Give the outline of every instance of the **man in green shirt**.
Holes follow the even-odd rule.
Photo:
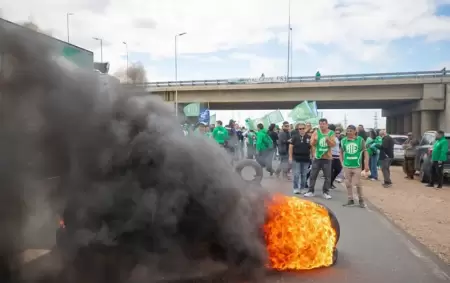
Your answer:
[[[434,183],[437,182],[438,186],[437,187],[438,189],[442,188],[443,182],[443,173],[444,165],[447,161],[448,155],[448,142],[443,131],[439,130],[436,135],[436,140],[433,146],[432,154],[431,158],[432,162],[431,175],[430,182],[426,187],[434,187]]]
[[[364,169],[366,173],[369,171],[368,161],[369,159],[364,139],[357,134],[355,125],[348,125],[346,133],[346,137],[342,139],[341,143],[340,158],[342,164],[344,168],[345,183],[348,195],[348,202],[343,206],[350,206],[354,205],[353,191],[353,187],[356,187],[360,207],[365,207],[365,203],[363,197],[361,180],[362,158],[363,154],[365,164]]]
[[[260,123],[257,125],[258,131],[256,134],[256,143],[255,147],[258,155],[257,160],[260,165],[265,168],[269,172],[271,176],[275,173],[272,167],[273,151],[273,142],[266,129],[264,129],[264,125]]]
[[[322,191],[324,199],[330,199],[332,198],[329,192],[331,185],[331,170],[332,154],[331,150],[336,144],[336,139],[334,131],[330,130],[329,127],[328,120],[322,117],[319,121],[319,129],[311,135],[310,143],[312,147],[312,153],[313,159],[311,167],[310,176],[310,181],[309,188],[308,192],[303,195],[306,197],[313,197],[315,194],[315,184],[320,171],[322,170],[324,177],[324,181]]]
[[[213,131],[212,136],[217,143],[222,146],[226,146],[225,145],[228,140],[228,131],[223,125],[222,121],[217,121],[216,124],[217,124]]]
[[[247,151],[247,158],[250,159],[254,159],[254,158],[256,154],[256,147],[255,149],[256,141],[256,135],[254,131],[255,130],[249,130],[249,132],[245,135],[246,139]]]

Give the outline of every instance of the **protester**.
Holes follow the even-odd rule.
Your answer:
[[[445,131],[439,130],[436,135],[436,140],[433,146],[432,157],[431,155],[432,165],[430,181],[427,187],[434,187],[434,184],[437,183],[437,189],[442,188],[443,184],[443,173],[444,163],[446,163],[448,158],[448,142],[445,136]]]
[[[224,127],[222,121],[216,121],[216,125],[213,131],[212,136],[217,143],[222,146],[226,146],[226,144],[229,138],[227,129]]]
[[[271,138],[267,132],[264,128],[263,124],[257,124],[258,131],[256,135],[256,149],[258,157],[257,160],[261,166],[267,170],[270,174],[271,177],[274,173],[272,166],[273,150],[273,143]]]
[[[256,141],[256,135],[254,131],[255,130],[249,130],[246,134],[247,152],[247,158],[250,159],[254,159],[256,156],[256,147],[255,149]]]
[[[413,136],[412,132],[408,132],[408,137],[407,139],[402,146],[404,150],[405,154],[404,155],[403,170],[406,175],[405,178],[408,179],[414,179],[415,169],[415,161],[417,152],[416,152],[415,148],[419,143],[418,139],[413,138]]]
[[[334,189],[336,188],[334,184],[334,182],[342,170],[342,164],[340,160],[340,141],[336,133],[336,127],[334,124],[330,124],[328,128],[332,131],[335,131],[335,135],[336,143],[334,147],[332,147],[331,151],[332,155],[331,174],[331,188]],[[340,132],[339,130],[339,134],[340,136]]]
[[[303,123],[298,123],[296,127],[298,131],[298,134],[294,135],[289,146],[289,161],[292,166],[293,182],[293,194],[299,194],[304,193],[304,191],[307,187],[307,176],[308,168],[311,162],[311,152],[310,137],[306,133],[306,125]]]
[[[348,195],[348,202],[343,206],[351,206],[355,204],[353,194],[353,187],[356,187],[360,207],[365,207],[362,190],[361,178],[361,174],[360,174],[362,166],[361,161],[362,160],[361,155],[366,155],[365,161],[366,163],[365,172],[369,171],[368,161],[369,159],[367,155],[366,147],[364,139],[360,136],[356,134],[356,127],[352,125],[348,125],[346,133],[346,137],[342,140],[340,154],[340,160],[344,166],[345,182],[346,187]]]
[[[359,125],[358,126],[358,130],[357,134],[365,141],[366,141],[368,136],[366,131],[363,125],[361,124]],[[365,159],[364,155],[361,156],[362,160],[361,162],[362,166],[362,170],[363,172],[365,168],[364,168],[366,161],[365,163],[364,157]]]
[[[324,174],[323,195],[324,199],[332,199],[331,194],[330,196],[329,191],[331,184],[331,163],[332,157],[331,148],[336,145],[336,138],[334,132],[328,129],[328,120],[323,118],[319,120],[319,128],[311,137],[311,144],[313,147],[313,158],[310,178],[310,182],[309,191],[303,196],[310,197],[314,196],[314,189],[317,178],[320,170],[322,170]]]
[[[378,169],[379,153],[379,149],[377,149],[376,144],[381,145],[382,142],[381,137],[378,136],[375,130],[371,130],[368,137],[366,141],[366,144],[367,154],[369,158],[369,166],[370,174],[367,178],[373,181],[379,180],[378,179]]]
[[[276,125],[272,123],[272,124],[269,125],[268,132],[269,136],[271,137],[273,146],[272,151],[272,159],[275,160],[276,160],[277,151],[278,147],[278,134],[276,131]]]
[[[238,142],[237,149],[239,158],[244,158],[244,137],[245,127],[240,127],[237,125],[236,124],[237,129],[236,134],[237,134]]]
[[[289,124],[289,122],[285,121],[282,125],[282,130],[279,132],[278,137],[278,153],[280,158],[280,162],[278,167],[275,173],[277,177],[280,177],[280,173],[283,172],[282,177],[287,180],[289,179],[288,173],[289,171],[289,143],[291,139],[290,129]]]
[[[226,128],[228,132],[228,136],[227,147],[226,145],[227,150],[234,160],[240,159],[239,158],[238,148],[239,142],[236,126],[237,126],[235,120],[231,119],[230,118],[228,126]]]
[[[390,168],[394,154],[394,141],[386,132],[386,130],[380,130],[379,134],[382,139],[382,142],[383,143],[379,144],[374,145],[380,150],[380,154],[379,159],[381,162],[381,168],[384,180],[383,185],[386,189],[392,186],[392,183],[390,175]]]

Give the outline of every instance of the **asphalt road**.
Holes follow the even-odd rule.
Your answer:
[[[305,272],[284,274],[276,274],[272,276],[270,282],[310,282],[323,283],[327,282],[340,283],[378,283],[383,282],[434,283],[450,281],[450,267],[446,265],[419,243],[394,225],[369,203],[367,208],[353,207],[345,207],[341,205],[347,201],[347,195],[345,189],[341,185],[331,192],[333,199],[327,200],[320,197],[323,181],[319,179],[315,189],[317,195],[313,199],[328,206],[336,215],[339,221],[341,229],[341,237],[338,245],[339,257],[335,266],[327,268]],[[278,180],[266,176],[263,182],[264,186],[271,187],[273,191],[277,191],[287,194],[291,194],[291,182]]]
[[[367,208],[351,207],[342,207],[346,200],[346,194],[344,188],[340,186],[332,192],[333,199],[325,200],[320,197],[322,182],[321,178],[317,183],[316,192],[318,196],[315,200],[326,204],[336,215],[341,225],[341,237],[338,244],[339,256],[336,266],[304,272],[276,273],[270,273],[267,283],[283,282],[287,283],[294,282],[372,283],[386,282],[391,283],[399,282],[416,283],[434,283],[450,281],[450,267],[441,262],[430,252],[420,244],[396,227],[374,208],[369,204]],[[35,276],[44,269],[57,269],[59,261],[58,256],[53,252],[47,253],[40,251],[29,251],[28,262],[24,267],[24,272],[29,278]],[[263,181],[263,186],[271,190],[291,195],[291,183],[266,176]],[[225,279],[216,281],[211,279],[203,281],[189,281],[192,282],[230,282]]]

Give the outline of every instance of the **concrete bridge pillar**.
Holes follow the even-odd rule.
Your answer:
[[[391,129],[392,117],[388,116],[386,118],[386,130],[389,134],[391,131]]]
[[[404,123],[404,131],[405,133],[412,132],[412,113],[406,113],[403,118],[404,120],[403,125]]]
[[[437,111],[429,110],[424,110],[420,111],[420,121],[421,119],[420,128],[420,134],[422,134],[426,131],[435,130],[437,130],[437,118],[438,114]]]
[[[397,125],[396,123],[396,134],[404,134],[404,115],[399,115],[398,117],[397,115],[396,121]]]
[[[419,138],[422,136],[421,127],[421,113],[418,111],[414,111],[411,116],[412,124],[412,130],[413,135],[415,138]]]
[[[397,131],[397,116],[393,116],[392,118],[391,116],[390,131],[387,132],[390,133],[395,134]]]

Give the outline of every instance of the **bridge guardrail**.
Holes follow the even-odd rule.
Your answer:
[[[272,77],[225,79],[211,80],[172,81],[160,82],[152,82],[141,84],[134,84],[134,86],[155,87],[196,86],[221,85],[235,85],[258,84],[290,83],[326,82],[343,81],[381,80],[410,79],[435,78],[444,77],[450,77],[450,74],[445,69],[438,71],[405,72],[387,73],[357,74],[339,75],[331,75],[316,77],[316,76],[284,77]]]

